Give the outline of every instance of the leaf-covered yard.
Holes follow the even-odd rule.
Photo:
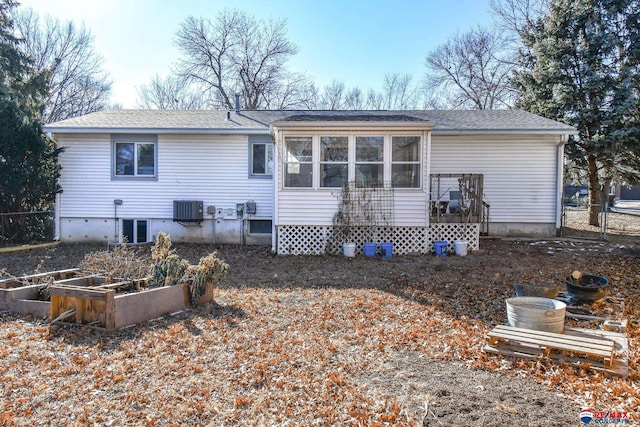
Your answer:
[[[640,384],[638,376],[638,304],[640,300],[640,250],[635,246],[567,241],[519,241],[483,240],[481,250],[464,257],[411,256],[382,259],[327,257],[281,257],[271,255],[266,248],[218,247],[218,253],[231,267],[216,295],[216,303],[110,333],[79,327],[51,327],[43,320],[0,313],[0,425],[540,425],[580,425],[579,412],[582,406],[601,411],[635,411],[640,403]],[[481,353],[487,331],[506,320],[504,298],[514,295],[512,283],[558,283],[574,269],[607,277],[612,283],[611,295],[624,298],[630,325],[630,378],[605,377],[585,367],[572,367],[545,360],[526,362]],[[0,268],[14,275],[77,265],[83,254],[96,247],[61,245],[56,248],[0,255]],[[179,254],[193,262],[213,248],[204,246],[176,245]],[[607,314],[607,303],[594,307],[594,314]],[[139,255],[146,258],[149,247],[142,247]]]

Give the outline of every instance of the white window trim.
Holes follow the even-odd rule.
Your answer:
[[[252,178],[272,178],[275,167],[275,152],[274,148],[273,143],[269,142],[250,142],[250,150],[249,157],[250,155],[249,168],[249,176]],[[265,173],[255,173],[253,169],[254,161],[253,163],[254,147],[256,145],[265,145]],[[269,171],[268,163],[269,153],[270,151],[271,153],[272,162],[271,167],[271,171]]]
[[[422,183],[424,179],[424,171],[422,167],[423,149],[423,138],[418,135],[401,135],[391,134],[389,140],[389,156],[390,162],[389,181],[392,181],[393,175],[393,165],[419,165],[420,174],[419,181],[419,187],[394,187],[397,189],[417,189],[422,187]],[[418,151],[419,161],[393,161],[393,137],[406,137],[408,136],[414,136],[419,138],[419,142]]]
[[[348,173],[347,181],[349,181],[349,174],[351,169],[349,166],[349,160],[351,157],[350,150],[351,146],[350,141],[348,135],[329,135],[321,134],[317,136],[318,140],[318,188],[323,189],[331,189],[342,188],[340,187],[336,187],[322,186],[322,165],[347,165],[347,169]],[[347,161],[328,161],[322,160],[321,156],[322,152],[322,137],[343,138],[347,138]]]
[[[156,135],[111,135],[111,180],[150,180],[154,181],[158,179],[158,143]],[[134,175],[117,175],[117,144],[134,144]],[[137,147],[141,144],[153,144],[154,150],[154,175],[137,175]]]
[[[420,171],[419,187],[395,187],[396,191],[423,191],[425,182],[424,177],[425,173],[424,165],[427,160],[423,157],[426,144],[425,135],[421,132],[410,131],[402,132],[379,132],[373,131],[349,132],[339,131],[333,132],[329,131],[317,132],[291,132],[283,133],[282,141],[283,147],[280,159],[283,169],[279,172],[281,181],[281,190],[288,191],[307,191],[314,190],[335,192],[337,187],[322,187],[320,174],[321,168],[320,154],[321,150],[320,137],[348,137],[348,178],[350,182],[355,180],[355,164],[381,164],[377,162],[356,162],[355,158],[356,152],[356,137],[383,136],[383,182],[392,182],[392,164],[418,164]],[[286,187],[285,182],[285,173],[287,165],[286,154],[286,138],[312,137],[312,187]],[[416,162],[392,162],[392,140],[393,136],[414,136],[419,138],[419,147],[420,159]]]
[[[133,221],[133,236],[136,241],[132,242],[128,241],[127,244],[150,243],[150,227],[151,223],[150,219],[142,218],[120,218],[120,228],[121,232],[119,238],[122,244],[124,240],[124,221]],[[145,242],[137,242],[137,230],[139,221],[146,221],[147,225],[146,236]]]
[[[282,162],[282,187],[289,190],[306,190],[317,189],[319,185],[319,143],[319,139],[317,135],[292,134],[290,135],[286,135],[283,139]],[[286,181],[286,175],[289,164],[305,165],[310,164],[312,165],[312,181],[311,186],[305,187],[288,187],[285,185]],[[289,161],[287,158],[287,138],[310,138],[312,147],[311,161]]]

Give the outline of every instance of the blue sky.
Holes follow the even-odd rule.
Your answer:
[[[173,42],[174,36],[180,25],[188,16],[201,16],[214,18],[218,12],[226,7],[246,10],[258,18],[286,19],[289,37],[301,50],[289,64],[291,71],[305,72],[313,77],[320,88],[335,79],[342,80],[349,87],[357,86],[365,90],[370,88],[379,89],[385,74],[393,72],[409,73],[419,80],[425,71],[424,58],[429,51],[446,41],[456,31],[465,32],[478,25],[489,26],[493,20],[488,11],[488,0],[459,0],[452,2],[417,0],[406,1],[288,0],[230,0],[225,2],[212,0],[101,0],[19,0],[22,6],[32,8],[41,14],[85,24],[95,37],[95,50],[104,57],[104,68],[113,80],[112,101],[128,108],[135,108],[137,87],[147,83],[156,73],[165,76],[169,74],[171,66],[179,56]]]

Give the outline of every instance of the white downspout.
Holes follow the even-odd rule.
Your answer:
[[[274,140],[273,155],[273,195],[274,204],[273,202],[272,227],[272,253],[277,254],[277,233],[279,205],[278,193],[279,185],[279,155],[279,142],[278,144],[279,134],[278,129],[272,126],[270,132]]]
[[[426,164],[425,171],[425,175],[423,181],[424,182],[423,186],[425,190],[425,222],[427,230],[428,231],[430,224],[430,196],[431,188],[430,190],[431,178],[431,130],[423,132],[423,138],[426,142],[425,152],[425,156],[424,160]],[[425,241],[424,246],[429,252],[431,243],[429,239],[430,232],[426,232],[425,235]]]
[[[54,234],[53,241],[60,241],[60,231],[61,233],[60,226],[61,223],[60,218],[60,213],[61,193],[57,193],[55,196],[54,207]],[[55,145],[59,147],[58,143],[51,132],[46,132],[46,137],[53,141]]]
[[[562,219],[562,211],[563,179],[564,157],[564,146],[568,140],[568,135],[561,135],[561,141],[556,145],[557,152],[556,193],[556,235],[559,236],[561,231]]]

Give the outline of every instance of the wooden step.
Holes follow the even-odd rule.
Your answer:
[[[552,351],[569,352],[604,359],[605,366],[611,366],[614,358],[615,343],[611,340],[563,334],[513,327],[502,325],[498,325],[487,335],[490,346],[494,347],[501,341],[536,347],[540,349],[544,355],[548,356]]]

